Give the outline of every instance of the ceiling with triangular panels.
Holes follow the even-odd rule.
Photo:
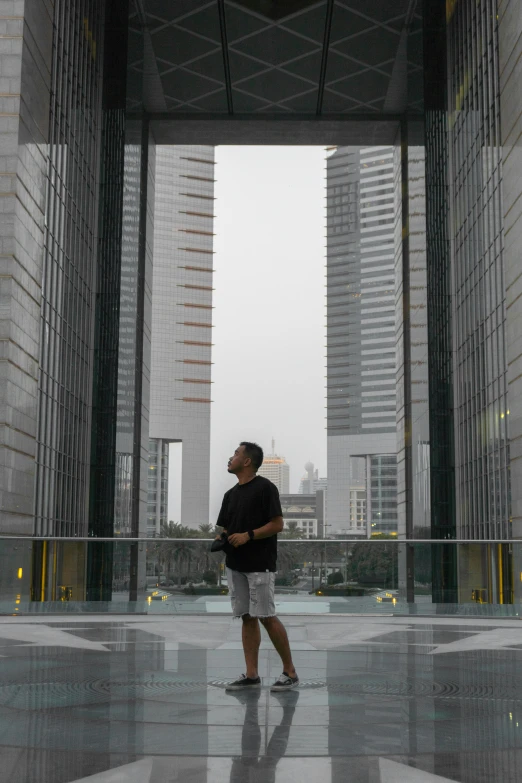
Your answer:
[[[404,112],[422,112],[422,23],[419,0],[235,0],[134,0],[130,26],[128,102],[129,110],[191,115],[334,115],[353,114],[376,115]]]

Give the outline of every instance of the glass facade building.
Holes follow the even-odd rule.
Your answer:
[[[522,585],[522,22],[520,0],[294,0],[288,3],[247,0],[0,0],[0,620],[3,664],[0,783],[68,783],[87,779],[188,780],[298,779],[304,769],[324,783],[385,779],[515,783],[520,777],[519,712]],[[195,483],[185,487],[181,522],[195,527],[208,521],[207,471],[212,356],[214,175],[213,144],[296,144],[330,146],[327,167],[327,384],[328,492],[281,496],[288,524],[329,540],[279,541],[280,589],[276,610],[287,615],[303,689],[237,702],[222,687],[242,663],[237,626],[218,614],[229,612],[226,571],[203,539],[152,539],[166,519],[169,442],[183,441],[183,470]],[[259,674],[272,678],[274,659],[262,645]],[[163,166],[157,162],[167,147],[173,158]],[[276,465],[283,488],[289,467]],[[319,479],[310,464],[307,489]],[[253,274],[243,277],[255,297]],[[376,531],[389,538],[361,540]]]
[[[357,483],[355,459],[380,453],[387,447],[392,455],[396,453],[396,400],[395,225],[395,181],[396,161],[393,147],[346,148],[340,147],[327,157],[327,382],[328,479],[329,485],[328,524],[332,533],[350,532],[367,534],[367,525],[353,524],[350,508],[350,487]],[[364,464],[364,475],[369,482],[369,472]]]
[[[510,402],[507,395],[506,294],[504,251],[503,175],[500,118],[499,30],[496,0],[482,0],[476,3],[461,3],[435,4],[427,12],[427,63],[438,49],[440,59],[427,67],[427,78],[432,86],[426,115],[427,229],[429,296],[431,463],[433,513],[432,530],[434,537],[480,539],[511,538],[509,443]],[[477,566],[484,574],[493,571],[492,592],[497,596],[511,594],[510,560],[502,546]],[[458,580],[458,563],[448,561],[441,547],[442,575],[441,593],[453,598]],[[441,46],[446,57],[440,57]]]
[[[367,514],[370,534],[380,533],[389,534],[396,534],[398,525],[397,504],[397,455],[371,455],[369,461],[370,474],[369,479],[369,501]]]
[[[150,382],[152,262],[154,231],[155,146],[150,140],[144,122],[127,122],[125,138],[121,268],[120,273],[119,328],[118,342],[115,480],[115,528],[119,535],[144,535],[146,531],[146,517],[149,429],[149,386]]]
[[[125,88],[127,80],[127,47],[122,45],[108,51],[104,46],[100,160],[99,167],[98,246],[94,343],[89,518],[89,536],[112,534],[115,508],[116,442],[118,398],[118,369],[120,317],[122,235],[126,121]],[[128,17],[127,3],[119,2],[106,9],[104,37],[121,39],[121,29],[126,26]]]
[[[327,388],[329,532],[347,533],[350,514],[349,488],[368,478],[367,457],[397,456],[397,530],[399,537],[492,539],[522,536],[520,347],[519,180],[516,60],[519,23],[513,3],[491,0],[392,4],[368,3],[366,22],[356,3],[307,4],[272,15],[227,0],[205,10],[199,0],[186,9],[158,0],[153,4],[122,0],[60,0],[53,4],[26,3],[22,16],[6,17],[7,52],[2,74],[9,80],[0,96],[0,125],[7,141],[0,152],[5,220],[1,225],[4,308],[2,346],[2,531],[30,535],[145,536],[148,516],[149,440],[182,440],[187,477],[208,453],[211,383],[214,166],[213,143],[332,143],[327,164],[328,345]],[[197,526],[209,518],[200,483],[186,493],[181,522]],[[504,596],[514,589],[507,549],[489,563]],[[447,593],[457,590],[458,564],[441,556]],[[240,40],[247,29],[259,38],[256,66]],[[156,315],[171,317],[175,330],[155,341]],[[95,557],[88,556],[86,581],[105,588]],[[166,429],[172,395],[179,415],[175,428]],[[176,156],[162,171],[155,147]],[[168,393],[151,386],[151,375],[167,381]],[[191,457],[189,443],[197,436],[201,447]],[[358,47],[363,69],[347,53]],[[284,43],[272,46],[284,26]]]
[[[97,0],[88,3],[64,0],[54,4],[56,25],[52,45],[47,183],[40,318],[41,332],[39,353],[38,420],[36,470],[35,529],[41,535],[87,535],[89,495],[89,472],[91,452],[91,401],[93,377],[92,337],[94,332],[97,249],[98,165],[100,146],[101,115],[99,110],[102,88],[101,61],[96,55],[95,42],[101,37],[102,3]]]
[[[395,431],[395,301],[394,256],[394,156],[392,148],[373,148],[365,149],[339,148],[327,159],[328,307],[328,429],[330,436]]]
[[[457,527],[458,538],[510,538],[509,459],[508,431],[509,407],[507,396],[507,366],[505,342],[506,316],[506,292],[503,257],[502,156],[500,133],[500,106],[497,4],[492,0],[483,0],[472,7],[457,3],[450,18],[448,44],[451,67],[449,78],[451,130],[451,161],[453,185],[452,212],[453,283],[454,315],[452,335],[454,343],[454,406]]]

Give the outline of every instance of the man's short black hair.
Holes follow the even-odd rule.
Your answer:
[[[244,446],[244,451],[248,458],[250,458],[255,472],[260,468],[263,462],[264,456],[263,450],[258,444],[251,442],[241,442],[239,446]]]

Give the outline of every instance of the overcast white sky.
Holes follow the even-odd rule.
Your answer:
[[[257,441],[267,453],[271,450],[271,438],[275,437],[277,453],[284,455],[290,466],[290,491],[296,493],[306,460],[312,459],[322,476],[326,475],[325,364],[325,150],[320,147],[220,147],[216,148],[215,272],[212,389],[210,520],[215,522],[224,492],[236,481],[227,472],[227,460],[241,439]],[[169,495],[169,519],[179,520],[180,465],[172,446]]]

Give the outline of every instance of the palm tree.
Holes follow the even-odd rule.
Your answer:
[[[181,583],[181,566],[184,561],[188,564],[188,570],[190,570],[190,563],[193,550],[192,546],[182,541],[174,541],[170,542],[160,542],[156,545],[156,549],[159,564],[164,564],[167,579],[170,575],[172,563],[177,562],[180,569],[178,576],[179,583]],[[183,525],[178,522],[169,521],[161,526],[161,535],[163,538],[180,539],[193,539],[198,537],[198,531]]]
[[[278,556],[279,566],[281,571],[289,571],[295,563],[301,560],[303,544],[294,544],[289,542],[284,544],[278,548]],[[304,540],[305,536],[304,531],[300,528],[295,520],[289,520],[282,533],[278,536],[282,541],[299,539]]]
[[[216,529],[215,526],[208,523],[204,523],[199,525],[199,530],[202,538],[209,538],[214,537]],[[208,545],[204,547],[205,567],[205,571],[210,571],[209,553],[209,549]]]
[[[298,523],[294,520],[289,520],[279,537],[284,540],[285,539],[303,539],[305,536],[304,531],[299,527]]]
[[[310,563],[312,567],[311,571],[312,581],[312,592],[315,588],[315,566],[316,562],[321,560],[320,552],[321,544],[317,542],[312,538],[307,540],[307,544],[300,545],[300,553],[303,561]]]
[[[291,568],[295,562],[295,553],[293,545],[284,545],[279,547],[278,548],[278,571],[285,572],[291,571]]]

